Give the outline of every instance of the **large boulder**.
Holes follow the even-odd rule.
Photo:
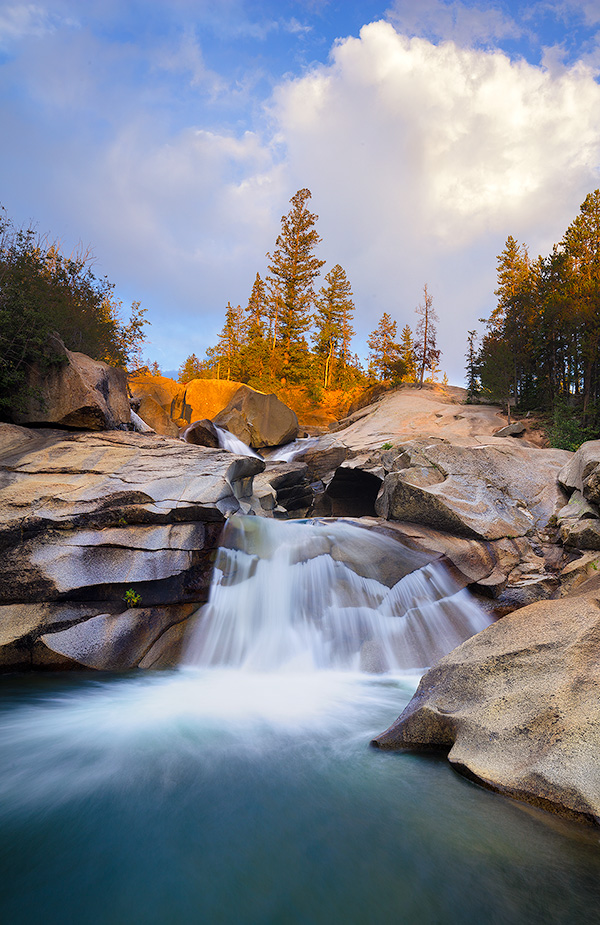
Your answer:
[[[298,420],[296,414],[273,394],[264,394],[244,385],[237,390],[223,410],[212,418],[215,424],[228,430],[246,444],[256,449],[269,446],[276,446],[290,442],[298,436]]]
[[[224,409],[243,383],[227,380],[205,379],[195,379],[180,387],[173,400],[170,413],[173,420],[181,426],[189,425],[193,421],[201,419],[213,419],[220,411]]]
[[[600,466],[600,440],[585,442],[569,459],[558,473],[558,480],[565,490],[570,493],[577,490],[587,496],[585,488],[590,477]]]
[[[206,418],[201,420],[192,422],[190,426],[185,429],[182,435],[182,439],[186,442],[195,445],[216,448],[220,446],[218,433],[213,423]]]
[[[137,663],[164,632],[181,620],[180,605],[206,601],[215,547],[228,514],[242,510],[251,494],[253,476],[265,467],[261,459],[180,443],[167,438],[117,431],[100,434],[28,429],[5,424],[0,426],[0,663],[7,667],[48,664],[48,651],[55,652],[49,662],[55,667],[64,664],[65,659],[91,666],[115,667]],[[76,655],[96,648],[103,633],[107,641],[106,657]],[[146,641],[123,655],[123,640],[137,638],[138,630]],[[144,615],[131,612],[143,608]]]
[[[113,368],[102,362],[94,360],[84,354],[68,351],[58,337],[52,337],[52,344],[58,361],[47,368],[37,364],[32,368],[28,380],[28,387],[31,393],[27,400],[25,409],[13,414],[13,419],[19,424],[52,425],[63,428],[97,431],[113,429],[130,423],[130,413],[126,374],[124,370]]]
[[[600,592],[589,582],[582,586],[588,593],[558,601],[540,601],[509,615],[455,649],[424,675],[414,697],[395,723],[372,741],[374,746],[385,749],[444,750],[453,766],[486,787],[567,816],[600,823],[600,765],[595,757],[600,749],[600,690],[596,671],[600,658]]]
[[[157,433],[167,437],[178,438],[179,434],[179,428],[171,419],[169,415],[159,403],[152,397],[148,395],[141,398],[137,411],[137,413],[142,420]]]
[[[513,443],[509,445],[457,446],[441,440],[428,444],[428,440],[416,440],[396,448],[395,470],[386,475],[375,507],[378,515],[385,518],[418,523],[462,536],[494,539],[523,536],[545,526],[551,516],[564,506],[566,498],[556,482],[557,474],[571,456],[567,451],[530,448]]]
[[[152,398],[170,417],[173,399],[178,395],[182,388],[181,384],[167,377],[151,374],[147,366],[136,370],[128,376],[129,387],[133,400],[140,401],[145,398]]]

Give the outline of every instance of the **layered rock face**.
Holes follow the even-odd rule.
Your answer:
[[[0,424],[0,622],[2,645],[0,663],[6,668],[73,664],[109,668],[159,663],[158,641],[206,599],[214,553],[226,515],[239,510],[251,492],[253,475],[265,468],[262,460],[189,445],[159,437],[120,432],[73,434],[55,430],[34,431]]]
[[[459,646],[423,676],[417,692],[397,721],[372,742],[378,749],[445,750],[454,767],[489,788],[564,815],[600,824],[600,764],[597,759],[600,746],[600,691],[597,681],[597,667],[600,660],[600,594],[597,579],[593,579],[595,589],[563,601],[540,601],[509,615]]]

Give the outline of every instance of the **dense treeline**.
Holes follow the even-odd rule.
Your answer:
[[[440,351],[436,349],[435,317],[430,296],[425,286],[425,304],[416,309],[420,317],[415,339],[409,326],[404,326],[401,343],[397,342],[397,324],[386,311],[369,338],[370,362],[366,372],[352,348],[354,305],[351,285],[343,268],[337,263],[325,276],[322,286],[316,291],[316,281],[325,262],[314,253],[321,241],[315,226],[318,217],[308,209],[311,191],[302,188],[292,198],[290,211],[281,218],[281,230],[272,253],[266,254],[268,263],[265,279],[257,272],[246,308],[227,304],[224,325],[217,344],[206,351],[206,357],[201,360],[192,353],[179,369],[179,378],[182,383],[194,378],[211,377],[241,381],[263,390],[275,390],[281,386],[305,385],[317,398],[322,389],[346,389],[376,380],[398,381],[422,381],[426,369],[436,373]]]
[[[141,344],[144,339],[145,312],[136,301],[132,304],[130,320],[124,324],[120,319],[121,303],[114,298],[114,286],[105,279],[96,279],[91,271],[89,255],[64,256],[56,244],[47,244],[31,229],[17,229],[6,216],[5,209],[0,210],[0,414],[4,415],[19,408],[26,401],[28,371],[34,363],[50,364],[60,362],[52,348],[51,335],[57,332],[68,349],[81,352],[115,366],[125,367],[139,357]]]
[[[475,332],[468,332],[467,383],[470,394],[474,396],[481,390],[510,406],[515,405],[523,411],[536,409],[553,414],[554,443],[570,446],[597,434],[600,424],[600,360],[598,351],[600,340],[600,189],[587,196],[579,212],[549,256],[531,260],[526,247],[510,236],[498,260],[497,306],[486,321],[487,328],[479,349],[475,349]]]

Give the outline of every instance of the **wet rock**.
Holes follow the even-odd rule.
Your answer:
[[[182,435],[182,439],[186,442],[194,445],[205,446],[215,448],[219,448],[219,440],[217,431],[211,420],[203,419],[198,421],[194,421],[190,426],[185,429]]]
[[[600,748],[600,695],[597,682],[597,666],[600,659],[600,599],[597,592],[556,601],[542,601],[512,613],[458,647],[425,674],[415,695],[398,720],[372,743],[383,749],[446,750],[452,766],[487,787],[560,814],[600,824],[600,767],[594,758]]]
[[[301,452],[294,458],[307,465],[307,476],[310,481],[317,481],[332,472],[346,460],[350,452],[348,447],[331,435],[325,435],[319,438],[317,442]]]
[[[65,630],[42,635],[39,640],[46,648],[80,666],[101,670],[124,670],[136,667],[144,660],[147,667],[171,667],[176,664],[177,652],[173,644],[173,633],[169,640],[160,641],[174,623],[180,625],[176,634],[182,643],[182,621],[197,609],[195,603],[168,607],[130,609],[118,614],[102,613]],[[167,641],[169,645],[169,654],[167,654]]]

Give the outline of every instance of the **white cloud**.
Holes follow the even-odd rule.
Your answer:
[[[311,187],[329,259],[344,264],[363,306],[363,322],[369,330],[384,309],[411,323],[423,282],[429,281],[446,305],[445,335],[450,343],[459,329],[460,344],[444,348],[454,371],[462,366],[463,334],[487,309],[480,303],[494,292],[495,256],[509,233],[527,239],[534,251],[558,240],[586,193],[598,183],[600,144],[600,89],[591,70],[581,66],[553,71],[510,60],[504,53],[460,48],[450,41],[435,46],[426,40],[399,35],[389,23],[377,22],[363,28],[359,39],[348,39],[336,45],[331,64],[281,86],[275,96],[274,113],[287,148],[288,167],[297,184]],[[482,265],[481,252],[487,253],[487,264]]]
[[[0,11],[0,47],[29,36],[41,36],[53,29],[52,18],[45,8],[36,4],[28,4],[18,3],[4,6]]]
[[[155,53],[155,66],[166,71],[186,74],[192,87],[202,87],[207,89],[214,95],[227,89],[227,84],[217,73],[207,68],[201,48],[193,29],[187,28],[175,45],[165,46]]]
[[[399,31],[411,35],[427,35],[432,38],[445,40],[450,39],[464,45],[481,42],[490,42],[508,38],[518,38],[523,34],[523,30],[514,19],[506,16],[498,6],[488,3],[483,6],[467,6],[460,0],[419,0],[419,4],[411,0],[394,0],[392,7],[388,10],[386,15]]]

